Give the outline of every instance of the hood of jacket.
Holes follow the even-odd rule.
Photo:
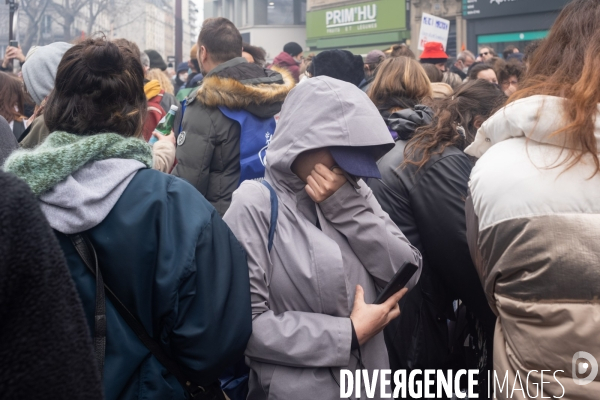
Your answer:
[[[536,142],[568,148],[564,135],[551,135],[565,124],[564,113],[564,98],[542,95],[536,95],[516,101],[499,110],[483,124],[477,133],[474,142],[465,149],[465,153],[478,158],[482,156],[485,152],[495,144],[512,138],[525,137]],[[598,105],[598,111],[595,123],[595,133],[599,154],[600,152],[600,105]]]
[[[223,106],[233,109],[243,109],[261,118],[272,117],[281,111],[281,106],[287,95],[295,85],[295,81],[288,71],[282,68],[269,70],[254,64],[249,63],[244,59],[240,57],[228,61],[220,65],[207,74],[195,95],[188,102],[199,101],[207,107],[216,107]]]
[[[366,94],[352,84],[324,76],[309,79],[291,91],[282,109],[281,116],[266,155],[266,179],[277,193],[278,211],[272,250],[268,250],[269,220],[272,210],[267,188],[257,181],[245,181],[233,195],[233,201],[224,218],[248,254],[253,310],[253,331],[245,353],[258,377],[256,381],[250,380],[250,393],[265,392],[271,398],[297,400],[309,397],[331,399],[339,397],[339,389],[326,368],[318,368],[314,366],[331,365],[351,369],[355,368],[356,359],[350,355],[351,325],[349,319],[357,283],[364,288],[366,302],[372,302],[377,296],[377,287],[383,287],[405,260],[421,265],[420,257],[381,208],[365,183],[359,180],[360,189],[346,183],[329,198],[318,205],[311,200],[304,189],[305,184],[291,171],[291,165],[298,155],[308,150],[333,146],[359,147],[379,158],[394,145],[388,130],[375,107]],[[383,334],[379,334],[361,346],[361,355],[365,368],[390,368]],[[281,367],[292,364],[303,368],[303,374],[297,375],[298,368]],[[277,373],[284,372],[276,379],[270,379],[274,365]],[[416,274],[409,286],[413,286],[418,278]],[[288,382],[295,382],[291,392]]]
[[[413,109],[406,109],[394,112],[384,111],[380,113],[389,130],[396,132],[398,136],[398,140],[410,140],[417,128],[427,125],[433,122],[434,112],[430,107],[422,105],[418,105]]]
[[[273,65],[283,67],[297,66],[299,65],[297,61],[289,54],[285,52],[281,52],[273,61]]]
[[[304,184],[291,170],[291,165],[298,155],[309,150],[332,146],[366,147],[377,160],[393,147],[393,141],[375,106],[365,93],[352,84],[324,76],[319,76],[308,80],[291,91],[282,109],[281,115],[273,138],[269,145],[266,158],[266,177],[277,185],[287,185],[286,190],[296,192],[303,188]]]
[[[40,206],[52,228],[66,234],[76,234],[90,229],[101,223],[111,211],[137,172],[146,166],[137,160],[127,159],[107,159],[103,160],[90,162],[45,193],[40,196]]]

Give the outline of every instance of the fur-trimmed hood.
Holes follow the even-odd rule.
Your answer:
[[[295,85],[295,80],[289,72],[282,68],[273,67],[271,71],[254,64],[247,63],[243,58],[236,58],[221,65],[206,76],[201,86],[192,97],[191,102],[196,100],[208,107],[216,107],[223,106],[233,109],[244,109],[259,117],[269,117],[278,113],[287,95]]]

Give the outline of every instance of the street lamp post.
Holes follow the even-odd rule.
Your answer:
[[[6,4],[8,4],[10,8],[9,9],[9,42],[15,39],[14,34],[14,18],[15,14],[18,9],[18,4],[17,0],[6,0]]]

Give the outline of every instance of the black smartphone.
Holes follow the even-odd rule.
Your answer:
[[[394,294],[396,293],[406,286],[415,273],[420,269],[416,265],[407,262],[401,266],[394,276],[383,290],[379,294],[373,304],[382,304]]]
[[[19,47],[18,41],[16,40],[10,40],[9,42],[9,46],[17,48]]]

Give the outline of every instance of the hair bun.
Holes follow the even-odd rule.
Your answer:
[[[124,72],[125,68],[125,61],[119,47],[115,44],[106,40],[99,40],[87,39],[91,41],[91,45],[86,48],[83,55],[84,60],[91,73],[103,75],[120,74]]]

